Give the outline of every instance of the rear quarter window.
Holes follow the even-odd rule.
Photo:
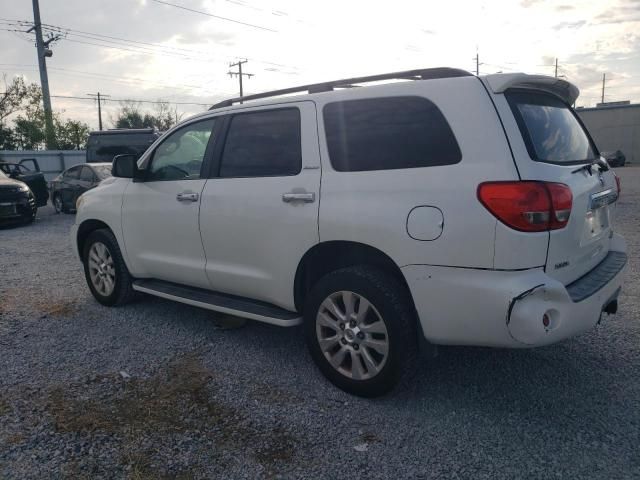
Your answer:
[[[517,123],[530,156],[533,160],[542,162],[563,164],[582,163],[593,160],[597,157],[597,151],[584,127],[571,108],[560,99],[552,95],[539,92],[521,91],[506,92],[506,96]]]
[[[462,155],[455,137],[445,117],[435,104],[426,98],[413,96],[402,96],[352,100],[329,103],[323,108],[323,114],[327,143],[331,164],[335,170],[345,172],[416,168],[449,165],[460,162]]]

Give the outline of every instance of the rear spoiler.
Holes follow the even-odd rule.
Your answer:
[[[495,93],[503,93],[507,90],[513,88],[521,88],[538,90],[553,94],[561,98],[567,103],[571,105],[575,102],[579,95],[579,89],[571,83],[565,80],[547,76],[539,75],[530,75],[519,73],[511,74],[494,74],[485,76],[484,78],[490,89]]]

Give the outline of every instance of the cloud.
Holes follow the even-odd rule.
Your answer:
[[[542,2],[542,0],[521,0],[520,2],[520,6],[521,6],[524,8],[528,8]]]
[[[559,12],[574,10],[576,8],[572,5],[559,5],[555,7],[555,10]]]
[[[583,20],[579,21],[571,22],[562,22],[557,24],[553,26],[553,29],[558,30],[567,28],[572,29],[583,27],[587,22]]]

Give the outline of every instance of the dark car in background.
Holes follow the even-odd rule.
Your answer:
[[[21,181],[10,178],[0,169],[0,224],[13,223],[19,222],[30,223],[35,219],[37,211],[35,196],[27,184]]]
[[[19,163],[0,161],[0,170],[7,176],[12,179],[18,180],[27,184],[34,195],[37,207],[41,207],[47,205],[48,196],[47,183],[44,176],[40,171],[39,165],[36,159],[31,158],[21,160]],[[29,164],[32,168],[27,167]]]
[[[601,154],[607,161],[610,166],[616,168],[624,166],[626,162],[626,158],[624,154],[621,150],[617,150],[612,152],[601,152]]]
[[[87,141],[86,154],[86,159],[87,163],[101,162],[112,162],[114,156],[122,154],[132,154],[139,158],[145,151],[155,140],[161,136],[160,132],[152,128],[146,128],[142,129],[115,129],[91,132]]]
[[[95,187],[103,180],[111,176],[112,163],[89,163],[72,166],[63,172],[51,181],[49,188],[52,202],[57,213],[68,213],[76,208],[76,202],[79,196],[86,191]]]

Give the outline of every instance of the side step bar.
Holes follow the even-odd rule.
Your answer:
[[[302,318],[299,313],[289,311],[267,303],[246,298],[173,283],[154,279],[142,279],[133,281],[133,289],[140,292],[210,310],[237,316],[280,326],[294,326],[302,323]]]

